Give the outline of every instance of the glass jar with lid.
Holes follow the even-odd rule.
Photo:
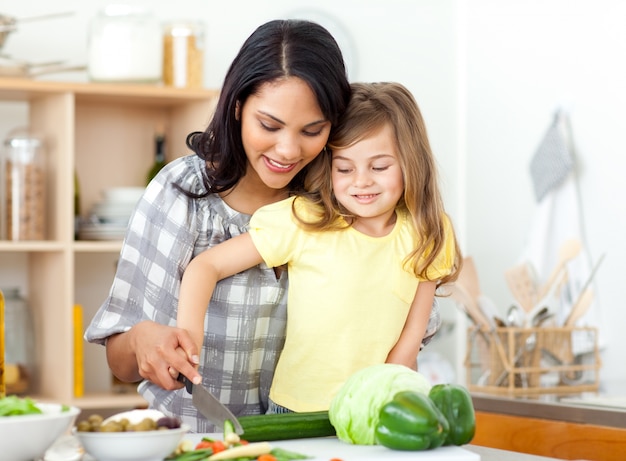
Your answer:
[[[10,133],[4,143],[0,166],[0,176],[2,187],[0,194],[0,238],[7,240],[43,240],[45,236],[46,214],[45,198],[46,176],[45,167],[44,143],[41,137],[32,134],[26,129],[18,129]]]
[[[10,287],[1,289],[4,296],[4,367],[3,374],[5,389],[7,395],[15,394],[22,395],[31,391],[35,368],[35,337],[31,314],[26,300],[22,297],[18,288]]]
[[[90,27],[88,45],[88,75],[91,80],[103,82],[120,82],[153,83],[161,80],[162,66],[161,28],[160,22],[150,10],[139,5],[121,4],[109,4],[103,8],[91,22]]]

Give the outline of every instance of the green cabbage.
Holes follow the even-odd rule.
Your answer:
[[[397,392],[408,390],[418,391],[428,395],[432,385],[424,375],[405,366],[394,364],[378,364],[363,369],[353,374],[344,384],[332,400],[329,410],[329,418],[336,431],[338,438],[345,442],[361,445],[375,445],[375,428],[377,424],[381,407],[392,399]]]

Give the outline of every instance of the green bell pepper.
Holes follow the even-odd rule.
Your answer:
[[[445,417],[428,396],[422,393],[413,391],[403,391],[396,394],[393,399],[381,408],[379,416],[379,421],[375,429],[377,443],[391,449],[402,450],[425,450],[440,447],[445,441],[450,427]]]
[[[471,396],[466,388],[457,384],[437,384],[430,389],[429,397],[439,409],[447,419],[450,429],[444,444],[447,445],[463,445],[469,443],[474,437],[476,426],[475,413]]]

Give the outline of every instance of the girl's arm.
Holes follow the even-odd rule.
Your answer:
[[[177,326],[190,332],[191,336],[200,351],[202,346],[204,337],[204,318],[215,287],[218,281],[252,267],[264,261],[252,241],[252,239],[247,232],[223,242],[206,250],[192,259],[184,273],[181,284],[177,316]]]
[[[433,281],[421,281],[418,285],[415,297],[412,303],[403,329],[397,342],[387,356],[386,363],[392,363],[401,364],[415,370],[417,369],[417,356],[419,352],[424,334],[425,334],[433,304],[437,282]]]

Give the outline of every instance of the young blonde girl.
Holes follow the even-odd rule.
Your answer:
[[[354,83],[347,112],[331,134],[328,151],[315,160],[305,182],[306,192],[259,209],[252,217],[248,233],[233,238],[200,254],[189,265],[183,277],[177,320],[179,327],[189,330],[194,339],[201,345],[207,304],[218,281],[260,263],[272,267],[287,265],[290,282],[286,342],[279,359],[270,392],[270,411],[312,411],[328,409],[332,397],[350,375],[361,368],[378,363],[397,363],[416,368],[418,351],[438,329],[438,317],[431,312],[437,285],[455,280],[459,270],[461,258],[453,228],[445,212],[438,186],[436,166],[420,111],[411,93],[399,83]]]

